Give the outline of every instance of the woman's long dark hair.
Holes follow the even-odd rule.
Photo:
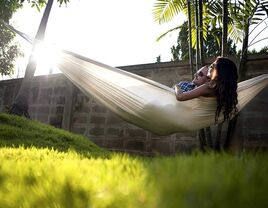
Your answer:
[[[217,77],[215,81],[216,82],[215,93],[217,101],[217,108],[215,114],[215,121],[217,122],[221,112],[222,112],[224,117],[224,121],[230,119],[236,112],[237,114],[237,106],[238,102],[237,95],[237,83],[238,77],[237,68],[234,62],[227,58],[223,57],[218,57],[215,62],[214,66],[217,71]]]

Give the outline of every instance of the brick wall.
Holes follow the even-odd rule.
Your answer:
[[[100,146],[113,150],[140,153],[147,155],[156,154],[174,154],[180,152],[190,152],[199,147],[196,137],[196,132],[180,133],[167,136],[159,136],[151,133],[124,121],[100,104],[92,97],[87,97],[79,90],[62,74],[35,77],[32,82],[31,93],[29,99],[29,111],[31,118],[68,130],[75,133],[83,134]],[[268,130],[267,126],[268,120],[267,100],[268,94],[268,86],[242,111],[238,121],[237,131],[235,135],[235,139],[232,145],[247,148],[268,148]],[[119,67],[123,69],[170,86],[182,80],[190,80],[191,78],[189,67],[187,62],[169,62],[165,63],[159,63]],[[4,111],[13,101],[21,83],[21,79],[15,79],[0,82],[0,111]],[[248,76],[251,77],[268,72],[268,55],[262,55],[249,57],[249,69]],[[206,63],[211,63],[214,59],[208,59]]]

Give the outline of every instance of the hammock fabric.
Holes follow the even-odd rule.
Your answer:
[[[166,135],[178,132],[197,130],[211,125],[215,123],[215,119],[216,99],[203,97],[181,102],[177,101],[173,89],[159,83],[116,68],[111,67],[95,61],[70,52],[63,52],[57,65],[62,72],[81,90],[87,95],[92,95],[103,104],[125,120],[147,130],[160,135]],[[268,83],[268,73],[260,76],[238,83],[238,109],[239,111],[263,89]]]
[[[125,120],[140,127],[159,135],[167,135],[178,132],[191,131],[197,130],[214,124],[214,119],[216,106],[216,102],[215,98],[208,98],[202,97],[186,101],[180,102],[176,100],[173,89],[154,81],[145,78],[95,61],[90,59],[68,51],[61,51],[58,55],[57,67],[83,92],[87,95],[91,95],[108,108]],[[260,76],[238,83],[238,109],[239,111],[263,89],[268,83],[268,73]],[[20,35],[29,42],[32,43],[33,39],[25,34],[18,31],[9,25],[8,27],[12,30]]]

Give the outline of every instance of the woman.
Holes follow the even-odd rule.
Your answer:
[[[208,81],[208,76],[207,78],[208,70],[208,66],[205,66],[201,68],[195,73],[194,78],[191,82],[183,81],[182,81],[177,84],[176,84],[182,92],[186,92],[194,89],[194,88],[202,85]],[[173,88],[175,89],[175,85]]]
[[[207,97],[216,97],[217,102],[217,106],[215,114],[215,121],[217,122],[221,112],[222,112],[224,117],[224,121],[229,119],[238,111],[236,106],[238,102],[237,97],[237,78],[238,80],[237,68],[234,62],[227,58],[223,57],[218,57],[209,67],[207,76],[209,79],[209,81],[202,85],[193,89],[193,90],[184,93],[177,87],[175,87],[175,94],[178,101],[183,101],[195,98],[202,96]]]

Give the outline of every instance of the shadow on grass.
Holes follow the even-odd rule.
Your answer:
[[[18,147],[22,146],[26,148],[29,147],[43,148],[47,148],[57,150],[62,152],[66,152],[70,150],[74,151],[87,157],[102,157],[104,158],[109,157],[110,153],[94,144],[87,138],[83,136],[71,133],[67,131],[53,127],[49,125],[44,124],[37,121],[27,119],[23,117],[16,116],[3,113],[0,113],[0,147]]]

